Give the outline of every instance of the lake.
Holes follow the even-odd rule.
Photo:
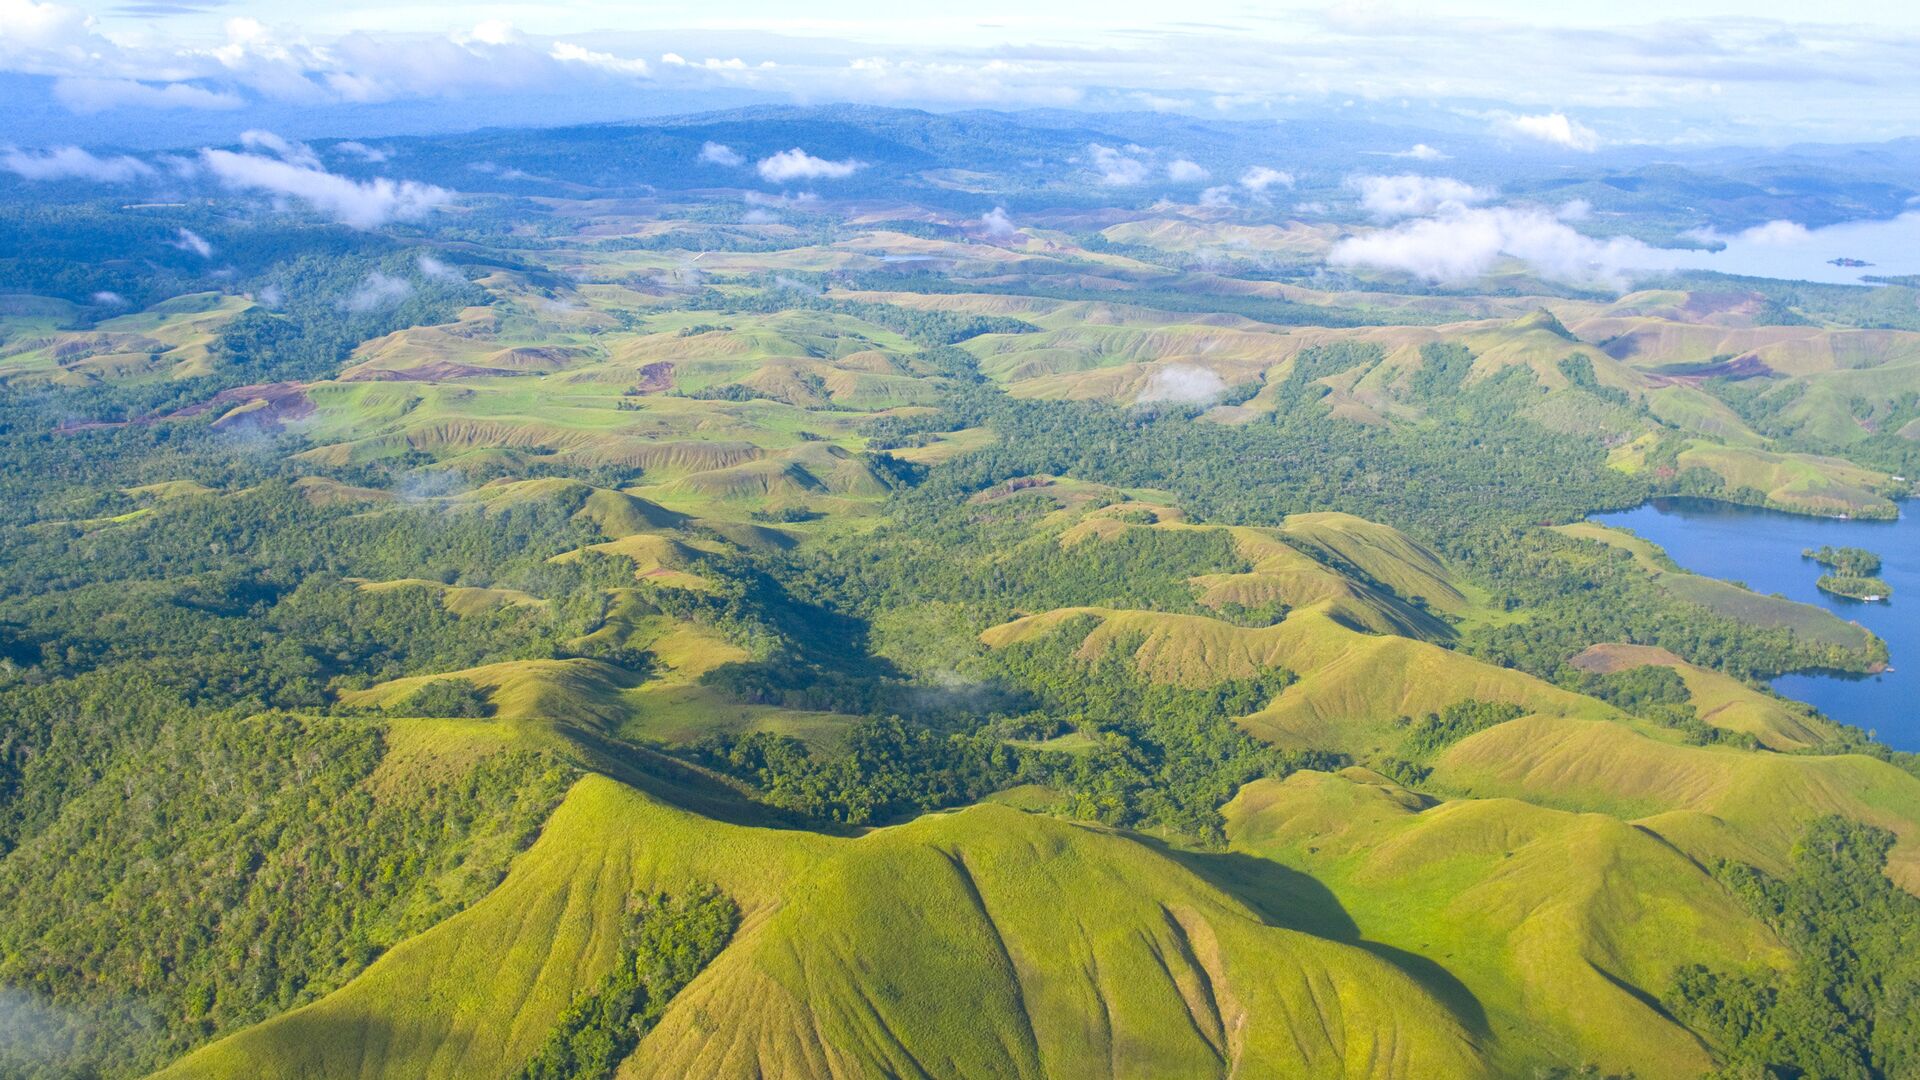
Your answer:
[[[1703,269],[1738,275],[1841,284],[1861,285],[1862,275],[1893,276],[1920,274],[1920,213],[1907,213],[1891,219],[1853,221],[1810,230],[1787,222],[1777,222],[1719,238],[1726,246],[1716,252],[1660,249],[1648,269]],[[1857,259],[1873,264],[1867,267],[1834,266],[1833,259]]]
[[[1877,676],[1857,678],[1796,674],[1774,680],[1778,692],[1811,704],[1838,721],[1876,731],[1880,740],[1898,749],[1920,751],[1920,519],[1906,513],[1896,522],[1849,521],[1806,517],[1694,499],[1656,499],[1633,510],[1592,516],[1595,522],[1628,528],[1665,549],[1679,566],[1696,573],[1739,582],[1760,593],[1780,595],[1824,607],[1844,619],[1857,622],[1888,642],[1893,670]],[[1800,555],[1803,550],[1825,545],[1862,547],[1877,553],[1885,560],[1881,576],[1895,590],[1892,603],[1862,603],[1821,593],[1814,584],[1823,569]]]

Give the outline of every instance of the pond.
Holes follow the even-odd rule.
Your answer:
[[[1838,721],[1876,731],[1881,741],[1898,749],[1920,751],[1920,519],[1905,513],[1896,523],[1814,518],[1693,499],[1658,499],[1628,511],[1595,515],[1595,522],[1628,528],[1663,548],[1680,566],[1692,572],[1741,583],[1756,591],[1814,604],[1867,628],[1888,642],[1893,670],[1863,679],[1798,673],[1774,680],[1773,687],[1782,694],[1811,704]],[[1885,562],[1880,576],[1894,589],[1892,603],[1863,603],[1825,594],[1814,586],[1823,569],[1800,553],[1823,545],[1862,547],[1878,553]]]

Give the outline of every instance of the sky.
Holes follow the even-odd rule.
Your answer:
[[[1456,3],[1089,0],[917,4],[891,0],[668,0],[644,4],[581,0],[558,3],[132,0],[96,4],[0,0],[0,81],[17,106],[0,114],[0,143],[110,142],[133,131],[158,140],[173,127],[191,135],[305,117],[304,134],[357,135],[356,125],[451,130],[521,120],[519,109],[562,122],[768,102],[848,101],[933,108],[1148,109],[1219,118],[1303,117],[1351,110],[1425,127],[1479,130],[1583,153],[1611,145],[1694,145],[1872,141],[1920,134],[1920,4],[1849,0],[1720,4],[1634,0],[1573,4],[1520,0]]]

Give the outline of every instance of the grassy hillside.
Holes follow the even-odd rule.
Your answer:
[[[531,1051],[573,993],[597,979],[611,961],[611,929],[630,894],[692,881],[712,882],[739,903],[745,920],[733,943],[682,994],[622,1068],[621,1075],[837,1076],[900,1071],[938,1075],[1225,1075],[1244,1070],[1302,1075],[1460,1076],[1485,1074],[1469,1027],[1411,977],[1366,951],[1274,925],[1165,855],[1121,836],[987,807],[850,840],[722,826],[673,810],[601,779],[580,784],[495,895],[389,955],[338,994],[197,1053],[163,1076],[508,1076]],[[1074,902],[1092,892],[1111,898],[1097,910]]]
[[[1319,918],[1347,938],[1423,958],[1455,980],[1454,992],[1483,1010],[1509,1075],[1540,1059],[1583,1061],[1605,1070],[1686,1076],[1707,1070],[1712,1059],[1701,1040],[1652,1003],[1669,991],[1677,967],[1690,962],[1737,970],[1786,966],[1789,953],[1700,867],[1655,837],[1616,818],[1551,810],[1515,800],[1459,800],[1437,804],[1355,769],[1339,776],[1310,772],[1247,786],[1227,809],[1232,848],[1312,876],[1300,892],[1321,898]]]

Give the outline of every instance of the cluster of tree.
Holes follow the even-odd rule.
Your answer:
[[[1525,713],[1521,707],[1508,703],[1467,699],[1447,706],[1437,713],[1431,713],[1416,721],[1404,717],[1406,731],[1398,749],[1416,758],[1429,758],[1455,743],[1475,733],[1519,717]]]
[[[630,898],[620,954],[612,971],[568,1007],[549,1036],[518,1074],[520,1080],[606,1080],[660,1018],[670,1000],[724,948],[739,924],[738,906],[711,885],[676,894],[657,893]]]
[[[1680,970],[1664,1004],[1677,1016],[1712,1039],[1735,1075],[1808,1076],[1861,1080],[1914,1075],[1920,1068],[1920,900],[1889,881],[1883,869],[1895,838],[1885,830],[1836,816],[1815,821],[1794,850],[1789,872],[1781,878],[1744,864],[1721,862],[1715,876],[1794,951],[1795,963],[1789,972],[1758,974],[1693,966]]]
[[[1802,556],[1845,575],[1863,577],[1870,577],[1878,574],[1883,563],[1879,555],[1866,549],[1855,547],[1836,547],[1825,545],[1819,548],[1803,550]]]
[[[29,1077],[144,1074],[200,1042],[313,999],[349,979],[389,947],[467,905],[498,883],[512,855],[530,841],[575,774],[546,754],[506,749],[461,768],[435,768],[411,774],[407,783],[377,789],[371,780],[386,754],[380,729],[360,722],[270,714],[250,718],[182,711],[166,716],[142,742],[120,737],[84,778],[33,772],[29,784],[66,783],[60,790],[17,792],[12,800],[49,806],[0,864],[0,983],[38,1005],[47,1016],[28,1045],[12,1044],[28,1061],[0,1061],[0,1072]]]
[[[967,802],[1012,785],[1031,784],[1053,792],[1063,813],[1118,825],[1163,829],[1200,842],[1218,842],[1224,834],[1219,809],[1247,781],[1307,767],[1336,767],[1345,761],[1337,755],[1282,751],[1254,740],[1233,722],[1263,707],[1292,680],[1279,669],[1198,689],[1151,681],[1131,665],[1132,646],[1121,641],[1090,662],[1077,653],[1093,622],[1081,618],[1045,636],[981,655],[965,668],[980,688],[953,701],[929,694],[895,698],[916,711],[861,720],[850,729],[843,752],[819,755],[794,738],[764,733],[709,738],[695,749],[700,762],[752,782],[772,805],[821,820],[864,825]]]
[[[1826,574],[1816,579],[1816,587],[1823,591],[1836,595],[1858,600],[1873,601],[1884,601],[1892,598],[1892,587],[1878,578],[1864,577],[1841,574]]]
[[[1684,679],[1673,668],[1657,665],[1643,665],[1607,673],[1580,671],[1569,667],[1562,670],[1562,684],[1575,691],[1605,700],[1624,711],[1680,732],[1691,745],[1722,743],[1756,749],[1760,744],[1754,736],[1713,726],[1700,719]]]

